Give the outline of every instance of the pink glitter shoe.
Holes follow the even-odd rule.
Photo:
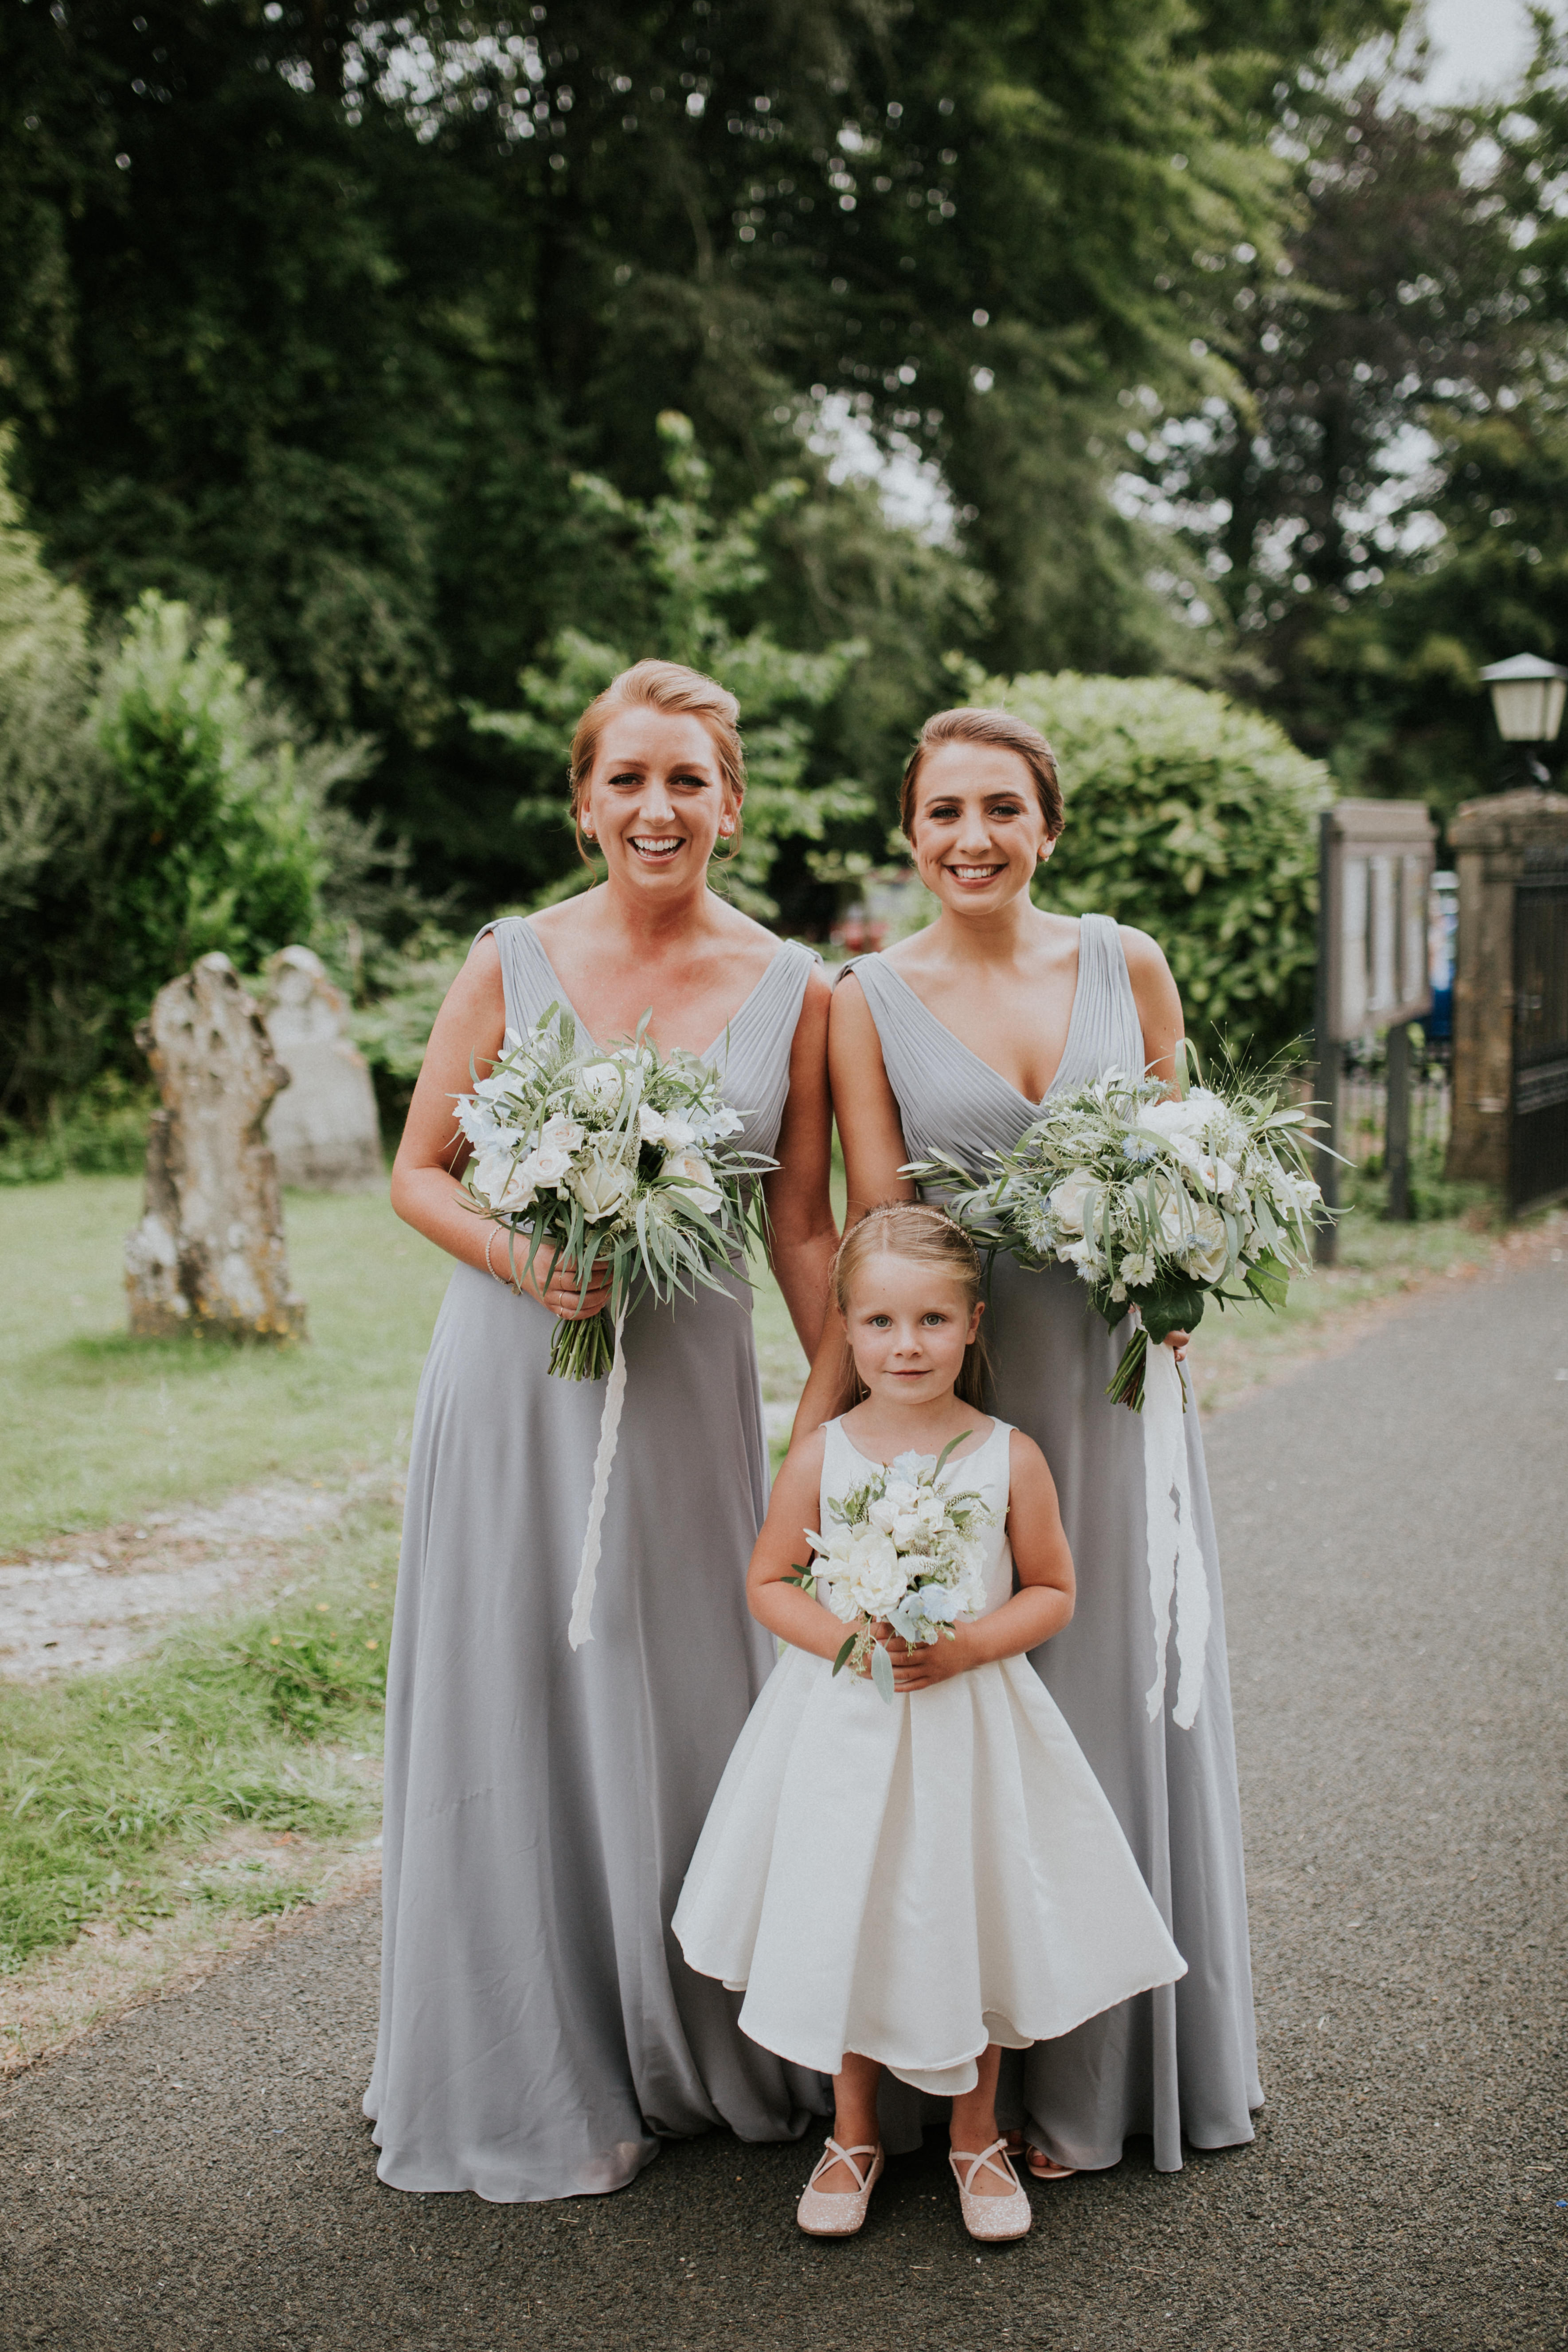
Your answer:
[[[797,2224],[804,2232],[819,2237],[845,2237],[858,2233],[865,2222],[871,2192],[884,2168],[882,2148],[863,2145],[846,2149],[830,2136],[826,2142],[826,2152],[814,2171],[797,2207]],[[836,2192],[817,2190],[815,2181],[839,2162],[846,2167],[858,2184],[855,2191]],[[854,2159],[863,2156],[871,2159],[864,2173]]]
[[[1016,2179],[1002,2137],[979,2154],[952,2149],[949,2159],[960,2193],[962,2216],[968,2233],[976,2241],[998,2242],[1018,2240],[1027,2233],[1032,2224],[1032,2212],[1027,2195]],[[1011,2183],[1011,2195],[972,2194],[973,2181],[983,2168]]]

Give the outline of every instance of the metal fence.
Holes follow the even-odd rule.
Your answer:
[[[1386,1171],[1386,1051],[1382,1038],[1352,1044],[1342,1049],[1340,1151],[1358,1172],[1368,1177],[1381,1177]],[[1413,1047],[1410,1091],[1409,1153],[1412,1169],[1439,1174],[1449,1138],[1451,1108],[1449,1044],[1447,1040]]]

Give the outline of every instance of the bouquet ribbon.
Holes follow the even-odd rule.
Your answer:
[[[592,1638],[590,1623],[602,1538],[602,1528],[611,1468],[616,1454],[627,1375],[622,1339],[626,1309],[624,1304],[616,1314],[614,1325],[613,1357],[602,1414],[586,1528],[568,1631],[569,1644],[574,1652]]]
[[[1205,1564],[1195,1525],[1186,1450],[1183,1374],[1168,1347],[1150,1343],[1147,1352],[1142,1408],[1149,1584],[1153,1622],[1156,1672],[1145,1699],[1150,1721],[1157,1720],[1164,1699],[1173,1599],[1175,1604],[1178,1685],[1173,1718],[1179,1728],[1190,1729],[1199,1710],[1211,1614]]]

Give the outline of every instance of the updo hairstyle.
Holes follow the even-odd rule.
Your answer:
[[[962,741],[1014,751],[1030,770],[1048,835],[1054,840],[1063,831],[1065,810],[1055,756],[1045,736],[1028,722],[1004,709],[988,707],[961,707],[934,714],[925,721],[905,769],[901,784],[900,822],[905,835],[912,841],[915,793],[920,772],[927,753],[942,745]]]
[[[742,835],[741,799],[745,788],[746,774],[737,698],[710,677],[679,664],[652,658],[641,661],[617,676],[584,709],[574,730],[570,755],[571,807],[580,856],[591,866],[593,856],[580,827],[584,795],[605,723],[622,710],[643,707],[668,714],[695,716],[702,721],[711,737],[723,779],[736,801],[735,831],[720,862],[726,863],[738,853]]]
[[[979,1255],[970,1237],[940,1207],[918,1202],[890,1202],[873,1208],[844,1234],[832,1265],[832,1294],[841,1315],[847,1318],[849,1298],[856,1277],[874,1256],[885,1255],[941,1270],[959,1286],[970,1314],[982,1298],[983,1278]],[[963,1402],[984,1411],[988,1366],[984,1337],[979,1335],[967,1345],[955,1392]],[[856,1376],[857,1402],[868,1392]]]

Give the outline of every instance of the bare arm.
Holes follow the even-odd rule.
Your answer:
[[[469,1156],[467,1141],[456,1128],[452,1098],[471,1089],[475,1075],[484,1076],[502,1048],[506,1012],[500,956],[492,936],[477,940],[437,1014],[392,1171],[391,1200],[397,1215],[463,1263],[507,1279],[509,1265],[506,1234],[477,1213],[458,1180]],[[558,1314],[571,1318],[597,1313],[608,1300],[608,1283],[591,1291],[581,1304],[569,1265],[555,1268],[551,1253],[540,1251],[531,1274],[523,1271],[526,1252],[520,1241],[516,1258],[521,1287]]]
[[[1179,992],[1163,950],[1152,938],[1133,927],[1121,926],[1120,930],[1142,1031],[1146,1074],[1161,1078],[1173,1089],[1176,1082],[1176,1055],[1184,1033],[1184,1020]],[[1179,1363],[1184,1360],[1191,1339],[1187,1331],[1172,1331],[1164,1342]]]
[[[851,972],[833,989],[828,1039],[828,1068],[834,1109],[845,1159],[847,1192],[846,1231],[873,1207],[890,1200],[913,1200],[915,1185],[897,1172],[908,1159],[897,1102],[886,1076],[879,1035],[862,991]],[[798,1438],[847,1407],[852,1401],[852,1367],[837,1315],[827,1314],[795,1418],[793,1433]]]
[[[1075,1578],[1071,1553],[1062,1527],[1055,1483],[1042,1452],[1031,1440],[1015,1429],[1009,1442],[1010,1492],[1007,1528],[1021,1590],[998,1608],[972,1622],[956,1624],[952,1640],[942,1634],[935,1643],[907,1650],[896,1636],[887,1643],[893,1660],[896,1689],[919,1690],[980,1664],[1025,1654],[1052,1637],[1070,1621],[1075,1605]]]
[[[849,1630],[825,1605],[785,1580],[792,1569],[807,1565],[812,1556],[804,1530],[818,1529],[821,1476],[826,1447],[825,1434],[820,1428],[793,1445],[773,1486],[768,1512],[751,1560],[747,1580],[748,1603],[756,1621],[793,1646],[830,1660],[837,1657]]]
[[[1120,932],[1142,1035],[1145,1072],[1173,1085],[1176,1072],[1176,1052],[1185,1030],[1180,995],[1163,950],[1151,936],[1130,926],[1120,926]]]
[[[831,1111],[827,1077],[827,1032],[831,990],[818,970],[809,979],[792,1045],[788,1092],[775,1152],[781,1164],[763,1181],[772,1232],[770,1260],[802,1347],[810,1357],[817,1350],[823,1331],[831,1265],[838,1237],[830,1199]]]

